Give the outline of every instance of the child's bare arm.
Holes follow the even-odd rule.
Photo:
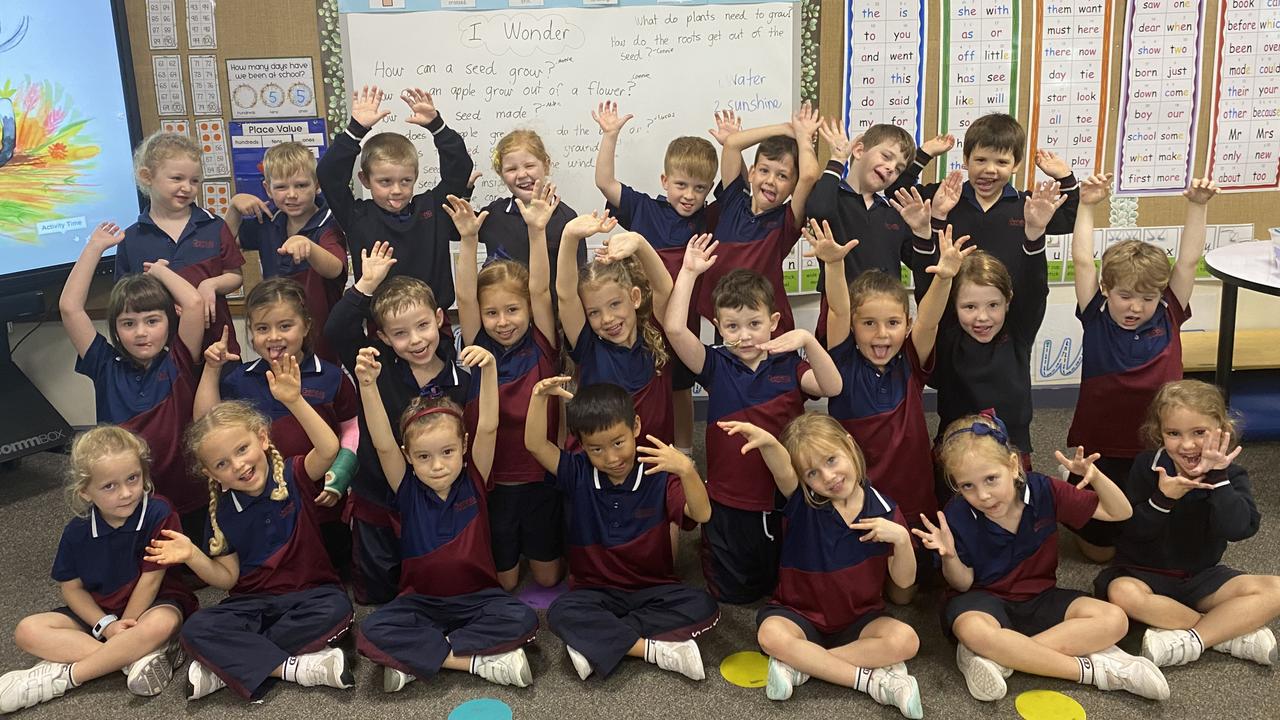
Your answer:
[[[384,475],[392,491],[397,492],[405,474],[407,461],[395,439],[389,418],[377,384],[377,379],[381,371],[380,354],[376,348],[366,346],[357,353],[355,373],[360,390],[360,396],[367,427]]]
[[[301,394],[301,372],[296,357],[286,355],[280,362],[272,361],[266,375],[271,395],[286,407],[302,428],[313,447],[304,458],[304,466],[308,479],[313,481],[322,479],[325,473],[332,464],[341,448],[336,433]]]
[[[924,529],[911,529],[912,533],[920,538],[923,546],[938,553],[942,561],[942,569],[944,577],[952,588],[960,592],[965,592],[972,586],[974,575],[972,568],[965,565],[958,557],[954,538],[943,511],[937,511],[938,525],[934,525],[926,515],[920,515]]]
[[[526,448],[547,472],[555,473],[559,467],[560,449],[547,439],[547,424],[548,398],[554,396],[569,400],[574,396],[563,386],[573,379],[568,376],[557,376],[542,380],[535,385],[528,404],[524,438]]]
[[[1081,311],[1090,303],[1098,290],[1098,272],[1094,257],[1094,213],[1097,205],[1109,196],[1112,174],[1106,173],[1091,176],[1080,183],[1079,196],[1080,201],[1073,230],[1071,248],[1074,283],[1078,307]]]
[[[1185,308],[1189,305],[1199,261],[1203,254],[1206,232],[1207,205],[1219,191],[1217,185],[1209,178],[1193,179],[1191,186],[1182,194],[1188,201],[1184,228],[1180,240],[1178,256],[1174,264],[1169,286],[1180,304]]]
[[[686,249],[684,263],[674,283],[663,324],[672,349],[689,370],[695,374],[700,374],[704,368],[706,357],[706,349],[699,338],[686,326],[693,290],[698,276],[711,267],[715,261],[714,251],[717,245],[710,235],[703,235],[691,240]]]
[[[160,531],[163,539],[154,539],[146,549],[148,559],[154,563],[166,566],[185,564],[202,580],[211,586],[223,590],[229,590],[238,582],[239,572],[238,555],[234,552],[214,557],[208,556],[185,535],[174,530],[164,529]]]
[[[79,357],[84,357],[98,333],[85,309],[85,305],[94,274],[105,251],[120,244],[125,238],[124,230],[114,223],[104,221],[95,228],[67,278],[59,300],[59,310],[64,328]]]
[[[842,245],[836,242],[828,221],[823,220],[820,225],[816,219],[810,218],[804,233],[811,250],[805,254],[823,262],[825,271],[824,286],[828,306],[827,323],[827,348],[832,349],[845,342],[851,330],[851,301],[845,274],[844,260],[848,253],[860,243],[854,238]]]
[[[468,345],[472,344],[482,328],[481,315],[478,303],[478,277],[477,260],[479,240],[479,231],[488,214],[487,209],[477,216],[468,201],[449,194],[444,210],[453,220],[460,234],[460,246],[454,273],[455,293],[463,344]]]
[[[958,272],[963,259],[975,250],[976,246],[960,248],[969,239],[967,235],[952,241],[952,227],[948,224],[945,229],[938,232],[939,259],[937,264],[927,267],[926,272],[935,276],[919,305],[916,321],[911,330],[911,341],[921,362],[925,363],[934,351],[939,324],[949,299],[953,279]]]
[[[602,133],[597,155],[595,170],[595,183],[609,204],[615,207],[620,206],[622,185],[616,176],[616,148],[621,129],[634,117],[631,113],[620,117],[617,103],[613,101],[606,101],[599,104],[598,108],[592,112],[592,117],[600,127]]]
[[[629,257],[636,257],[650,287],[654,320],[661,324],[664,320],[673,285],[673,281],[661,258],[645,237],[635,232],[625,232],[605,238],[604,246],[597,250],[595,260],[606,263],[617,262]]]
[[[650,467],[645,472],[646,476],[662,472],[675,475],[680,479],[685,495],[684,515],[695,522],[704,523],[710,519],[712,510],[705,485],[701,479],[692,460],[672,445],[668,445],[652,435],[647,435],[646,438],[650,445],[637,447],[637,459]]]
[[[531,310],[533,325],[554,345],[557,341],[556,322],[552,299],[549,250],[546,235],[546,226],[559,203],[555,185],[540,178],[535,185],[530,207],[526,207],[518,198],[516,201],[523,215],[540,208],[539,219],[532,222],[526,220],[529,236],[529,288],[531,299]]]
[[[1122,490],[1110,479],[1096,467],[1095,462],[1100,456],[1096,453],[1086,456],[1083,447],[1076,447],[1074,456],[1069,458],[1059,451],[1055,451],[1055,457],[1063,467],[1083,479],[1076,487],[1083,488],[1090,485],[1098,497],[1098,505],[1093,515],[1094,519],[1110,522],[1118,522],[1128,520],[1133,514],[1132,506]]]
[[[492,467],[496,450],[496,440],[500,413],[497,363],[492,353],[482,347],[474,345],[464,348],[459,355],[459,362],[466,367],[480,373],[479,410],[471,450],[472,461],[481,478],[488,480]]]
[[[794,114],[791,122],[792,132],[796,140],[799,154],[797,159],[798,171],[797,181],[791,197],[791,212],[797,227],[802,226],[806,218],[805,210],[808,197],[823,172],[818,160],[814,143],[816,134],[821,122],[817,109],[812,107],[806,101],[799,112]]]
[[[163,580],[166,570],[155,570],[140,573],[136,584],[130,595],[123,612],[120,617],[127,620],[136,620],[153,605]]]
[[[566,340],[571,348],[575,346],[586,322],[585,313],[578,291],[579,273],[577,250],[586,239],[602,232],[607,232],[617,225],[616,219],[610,217],[607,210],[602,215],[597,212],[580,216],[567,223],[563,231],[557,259],[556,291],[561,325],[564,329]]]

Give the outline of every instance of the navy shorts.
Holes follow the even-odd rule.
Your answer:
[[[184,620],[194,609],[187,609],[182,602],[175,598],[157,598],[147,610],[160,606],[171,606],[178,610]],[[75,621],[81,630],[91,635],[93,626],[87,623],[72,610],[66,606],[62,606],[54,609],[50,612],[58,613],[68,617]]]
[[[1132,577],[1148,585],[1153,593],[1170,598],[1194,610],[1201,601],[1221,588],[1226,582],[1245,573],[1223,565],[1217,565],[1188,576],[1182,576],[1133,567],[1121,566],[1108,567],[1099,573],[1094,582],[1094,593],[1097,598],[1107,600],[1107,587],[1116,579],[1122,577]]]
[[[548,562],[560,559],[563,555],[564,513],[562,493],[547,483],[536,482],[517,485],[496,485],[488,496],[489,517],[495,566],[500,573],[516,567],[522,555],[530,560]]]
[[[1110,522],[1090,519],[1084,526],[1074,532],[1081,539],[1090,544],[1101,547],[1114,547],[1119,537],[1124,522]],[[1125,490],[1134,458],[1101,457],[1093,464],[1122,490]],[[1072,485],[1078,485],[1083,477],[1072,474],[1068,480]],[[1092,491],[1092,486],[1084,489]]]
[[[949,639],[956,640],[952,628],[957,618],[965,612],[975,611],[984,613],[994,617],[1002,628],[1011,629],[1024,635],[1033,636],[1045,631],[1062,622],[1070,605],[1077,599],[1089,596],[1084,591],[1053,587],[1030,599],[1023,601],[1006,600],[983,590],[972,590],[950,599],[943,612],[943,630]]]
[[[723,505],[711,499],[712,512],[710,520],[702,524],[701,560],[707,591],[720,602],[732,604],[748,604],[769,596],[777,584],[782,518],[782,513],[777,511],[766,512],[745,510]]]
[[[791,621],[800,627],[808,641],[827,649],[837,648],[851,643],[859,639],[862,631],[873,621],[879,618],[889,616],[883,609],[867,613],[861,616],[851,624],[834,633],[824,633],[800,613],[788,607],[771,604],[766,604],[758,610],[756,617],[757,626],[761,626],[768,617],[778,616]]]

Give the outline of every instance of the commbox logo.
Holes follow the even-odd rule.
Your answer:
[[[66,439],[66,431],[58,430],[51,432],[43,433],[0,446],[0,459],[28,450],[37,449]]]

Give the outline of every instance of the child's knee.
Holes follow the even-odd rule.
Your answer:
[[[977,652],[979,647],[984,647],[995,631],[1000,629],[999,625],[992,616],[977,612],[967,612],[957,617],[953,624],[952,631],[957,639],[971,649]]]
[[[1131,578],[1121,577],[1112,581],[1106,588],[1108,601],[1128,611],[1143,604],[1151,595],[1151,591],[1143,584]]]
[[[794,638],[793,634],[788,632],[781,620],[770,617],[763,621],[757,631],[757,642],[766,655],[772,656],[785,649],[786,645]]]
[[[35,645],[44,629],[44,624],[39,622],[35,616],[29,616],[22,619],[15,628],[14,635],[15,644],[24,651],[30,652],[30,648]]]
[[[915,657],[919,650],[920,643],[918,635],[913,628],[908,625],[899,622],[891,629],[889,638],[895,651],[905,659]]]
[[[1108,635],[1113,635],[1119,638],[1124,636],[1128,630],[1128,617],[1124,609],[1115,604],[1094,601],[1099,605],[1091,614],[1091,620],[1098,622],[1108,630]]]

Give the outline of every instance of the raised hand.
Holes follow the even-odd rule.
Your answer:
[[[390,114],[389,110],[380,109],[382,94],[381,90],[376,86],[363,86],[360,90],[353,92],[352,111],[352,118],[365,128],[371,128]]]
[[[394,250],[390,243],[382,241],[376,241],[371,249],[361,249],[362,273],[362,279],[367,279],[369,283],[376,287],[385,279],[397,261],[393,256]]]
[[[98,248],[100,251],[104,251],[121,243],[125,238],[125,232],[116,223],[107,221],[97,225],[91,233],[88,241],[88,245]]]
[[[470,345],[463,349],[458,356],[458,362],[465,367],[478,369],[482,369],[491,365],[496,362],[493,354],[486,349],[477,345]]]
[[[1169,476],[1164,468],[1158,466],[1156,470],[1158,487],[1161,493],[1172,500],[1180,499],[1193,490],[1202,489],[1208,490],[1213,489],[1213,485],[1178,475]]]
[[[556,186],[546,178],[539,178],[536,182],[529,203],[525,204],[519,197],[515,199],[518,208],[528,227],[545,230],[560,201],[556,193]]]
[[[291,355],[284,355],[279,361],[269,360],[270,368],[266,374],[271,395],[278,401],[286,406],[301,400],[301,373],[297,358]]]
[[[600,102],[596,111],[592,111],[592,117],[598,124],[603,134],[617,134],[634,116],[630,114],[619,116],[618,105],[615,101]]]
[[[407,122],[423,126],[430,124],[439,116],[431,94],[419,88],[409,88],[402,92],[401,97],[409,107],[412,113]]]
[[[937,232],[938,238],[939,258],[937,264],[926,267],[926,272],[941,278],[954,278],[958,273],[964,258],[976,250],[976,245],[961,249],[961,246],[971,238],[967,234],[953,241],[952,236],[953,232],[952,227],[949,223],[945,229]]]
[[[229,332],[229,327],[224,326],[222,332],[221,339],[209,345],[204,352],[205,365],[214,368],[221,368],[228,362],[241,360],[240,356],[232,353],[228,350]]]
[[[842,245],[836,242],[828,221],[824,219],[820,224],[815,218],[810,218],[807,225],[804,229],[804,236],[810,248],[805,254],[806,257],[813,257],[823,263],[840,262],[860,243],[857,239],[852,239]]]
[[[730,436],[740,436],[745,442],[739,453],[743,455],[776,441],[773,435],[767,431],[753,424],[739,421],[719,421],[715,424]]]
[[[1200,462],[1189,472],[1195,477],[1203,476],[1211,471],[1227,469],[1235,459],[1242,451],[1242,446],[1238,446],[1231,451],[1231,433],[1223,431],[1220,427],[1210,432],[1201,449],[1201,455]]]
[[[302,235],[292,235],[285,242],[276,252],[282,256],[286,255],[291,256],[294,263],[300,263],[306,261],[309,257],[314,246],[310,239]]]
[[[186,535],[170,529],[161,529],[161,536],[166,539],[153,539],[145,549],[147,555],[147,559],[156,564],[166,566],[185,564],[194,556],[196,550],[194,545]]]
[[[1026,199],[1024,205],[1024,217],[1026,225],[1035,228],[1046,228],[1056,210],[1066,201],[1067,196],[1060,192],[1059,182],[1053,181],[1044,181],[1037,184],[1030,195]]]
[[[634,256],[642,245],[647,244],[647,239],[637,232],[624,232],[606,238],[603,245],[595,251],[595,260],[604,264],[610,264]]]
[[[924,548],[936,551],[941,558],[957,557],[955,542],[944,513],[938,510],[937,515],[939,525],[935,526],[924,513],[919,516],[926,530],[912,528],[911,533],[920,538]]]
[[[718,241],[714,241],[711,234],[702,234],[691,239],[686,248],[682,267],[691,271],[695,274],[699,275],[710,269],[716,261],[715,250],[718,245]]]
[[[1086,456],[1082,446],[1077,446],[1073,458],[1067,458],[1062,452],[1055,450],[1055,458],[1072,474],[1083,478],[1077,487],[1084,488],[1092,483],[1097,472],[1094,462],[1102,456],[1097,452]]]
[[[1205,205],[1214,197],[1218,194],[1219,189],[1216,183],[1210,178],[1199,178],[1192,180],[1191,184],[1187,189],[1183,191],[1183,196],[1190,202],[1200,205]]]
[[[910,535],[906,527],[883,517],[877,517],[865,520],[861,520],[848,525],[851,529],[865,531],[860,542],[878,542],[896,545],[910,542]]]
[[[925,141],[921,146],[921,150],[929,156],[934,157],[951,150],[956,144],[956,137],[949,133],[948,134],[940,135]]]
[[[822,120],[816,108],[812,107],[807,100],[797,112],[793,113],[790,123],[791,128],[798,143],[812,143],[822,123]]]
[[[1113,173],[1104,173],[1091,175],[1079,183],[1079,201],[1081,205],[1088,206],[1096,205],[1109,197],[1111,190],[1111,185],[1113,177]]]
[[[617,224],[617,219],[610,216],[609,211],[605,210],[602,215],[598,210],[588,214],[582,214],[567,223],[563,234],[583,239],[588,238],[597,234],[611,231]]]
[[[722,147],[728,138],[733,133],[741,131],[742,127],[741,119],[732,110],[715,111],[714,119],[716,127],[708,131],[713,137]]]
[[[366,347],[359,350],[356,357],[355,373],[358,383],[362,386],[371,386],[375,384],[381,372],[381,363],[377,358],[381,355],[375,347]]]
[[[1038,149],[1035,156],[1035,164],[1042,172],[1052,178],[1061,179],[1071,174],[1071,169],[1068,163],[1063,159],[1051,151],[1046,149]]]
[[[818,128],[819,135],[830,147],[831,159],[843,163],[847,162],[852,153],[853,143],[847,135],[842,125],[838,119],[832,117],[825,120]]]
[[[905,222],[912,228],[920,227],[921,229],[928,227],[932,211],[933,200],[924,200],[916,187],[898,189],[888,203],[902,216]]]
[[[931,213],[934,218],[945,219],[953,208],[957,205],[961,197],[964,181],[962,174],[958,171],[952,171],[940,184],[931,201]]]
[[[758,349],[771,354],[779,354],[801,350],[813,337],[811,332],[802,328],[797,328],[782,334],[758,345]]]
[[[572,399],[573,395],[565,386],[574,379],[570,376],[554,376],[540,381],[536,384],[532,392],[532,397],[559,397],[568,400]]]
[[[488,209],[477,215],[468,200],[452,195],[446,196],[447,203],[442,206],[447,215],[451,218],[460,236],[465,238],[478,236],[481,227],[489,213]]]
[[[255,215],[259,223],[272,219],[272,214],[268,205],[265,201],[255,195],[247,193],[237,193],[230,199],[230,205],[243,217]]]
[[[645,472],[646,477],[663,471],[673,475],[684,476],[696,472],[693,461],[673,445],[669,445],[652,435],[645,435],[651,446],[638,446],[636,450],[640,461],[651,466]]]

